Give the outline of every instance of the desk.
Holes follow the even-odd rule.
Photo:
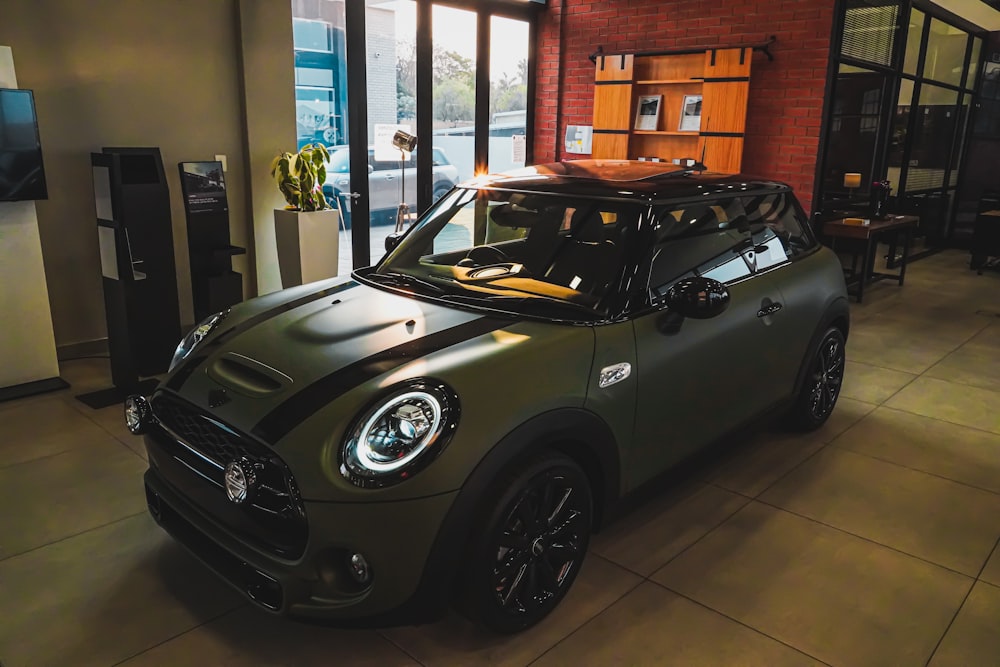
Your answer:
[[[866,284],[885,278],[896,279],[901,287],[904,282],[911,232],[919,225],[919,217],[910,215],[898,215],[882,220],[872,219],[868,225],[845,224],[843,219],[831,220],[824,223],[823,234],[831,239],[831,248],[835,250],[837,239],[848,239],[864,242],[861,273],[858,273],[853,265],[848,277],[849,285],[857,283],[857,301],[861,303]],[[898,274],[884,273],[875,273],[874,268],[874,255],[879,241],[886,236],[891,236],[889,256],[895,257],[898,233],[903,233],[902,253]]]

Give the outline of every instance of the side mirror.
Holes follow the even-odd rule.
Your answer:
[[[393,232],[386,236],[384,243],[385,252],[390,252],[396,248],[405,234],[405,232]]]
[[[725,311],[729,304],[730,296],[726,287],[720,282],[709,278],[699,277],[681,279],[667,291],[664,302],[671,310],[689,318],[698,319],[708,319],[716,316]]]
[[[372,164],[369,163],[367,169],[369,174],[371,174],[374,172],[374,168]]]

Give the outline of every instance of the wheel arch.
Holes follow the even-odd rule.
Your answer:
[[[529,419],[502,438],[483,458],[467,478],[439,529],[426,563],[421,581],[411,601],[424,607],[432,617],[444,612],[469,539],[469,527],[475,519],[484,499],[496,480],[514,465],[535,453],[548,449],[562,453],[574,460],[588,477],[594,501],[594,525],[599,528],[609,508],[618,498],[620,491],[620,464],[617,444],[610,427],[597,414],[578,408],[565,408],[547,412]],[[446,589],[449,595],[440,595]]]
[[[819,324],[813,333],[807,348],[807,352],[800,365],[796,380],[793,396],[798,396],[803,386],[807,375],[810,361],[818,348],[825,332],[831,327],[837,327],[844,336],[845,344],[848,338],[850,327],[850,313],[848,301],[844,296],[838,296],[827,307],[819,321]]]

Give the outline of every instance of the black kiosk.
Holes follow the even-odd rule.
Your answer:
[[[169,195],[159,148],[103,148],[101,153],[91,154],[112,379],[114,387],[76,397],[93,408],[105,407],[121,401],[130,393],[149,392],[156,383],[156,379],[140,382],[139,377],[148,377],[166,372],[181,335]]]
[[[178,164],[183,193],[187,225],[193,304],[195,320],[200,321],[243,300],[242,275],[232,270],[232,256],[245,254],[245,248],[231,245],[227,195],[222,163],[217,161],[183,162]]]

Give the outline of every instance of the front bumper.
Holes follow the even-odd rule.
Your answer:
[[[249,600],[272,612],[326,621],[341,625],[385,625],[426,622],[441,614],[441,600],[418,592],[439,528],[459,492],[392,503],[304,503],[309,525],[309,541],[301,558],[286,561],[239,538],[185,499],[151,466],[144,476],[150,513],[164,529]],[[344,555],[354,552],[362,553],[369,562],[372,580],[365,588],[350,580],[344,565]]]

